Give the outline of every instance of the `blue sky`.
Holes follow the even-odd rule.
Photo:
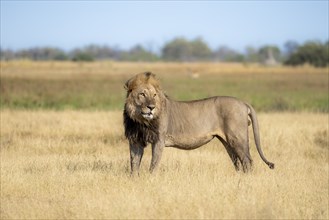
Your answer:
[[[164,44],[177,36],[193,39],[201,36],[213,50],[224,44],[238,50],[243,51],[246,46],[258,47],[267,44],[274,44],[281,46],[288,40],[294,40],[300,43],[310,40],[328,41],[328,15],[329,5],[328,1],[61,1],[9,1],[1,0],[1,48],[19,49],[40,46],[53,46],[68,50],[93,43],[103,45],[115,46],[126,50],[139,43],[154,51],[159,51]]]

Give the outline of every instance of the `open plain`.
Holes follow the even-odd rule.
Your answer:
[[[309,67],[292,68],[280,67],[271,68],[230,64],[123,63],[102,62],[90,63],[57,63],[18,61],[1,63],[1,133],[0,137],[1,169],[1,219],[282,219],[329,219],[329,185],[328,70]],[[166,148],[157,174],[151,176],[148,172],[152,150],[147,147],[142,163],[140,177],[131,178],[130,173],[128,144],[123,135],[122,109],[125,95],[123,84],[130,75],[152,69],[163,82],[163,89],[173,98],[183,100],[216,95],[230,95],[237,96],[251,103],[258,113],[262,148],[267,158],[275,163],[276,168],[272,171],[263,163],[257,152],[251,134],[250,145],[254,167],[251,173],[236,172],[223,146],[216,139],[196,150],[188,151]]]

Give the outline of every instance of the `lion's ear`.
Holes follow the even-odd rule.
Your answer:
[[[151,72],[145,72],[144,74],[146,83],[153,85],[156,89],[160,89],[160,84],[158,80],[157,79],[155,74]]]
[[[131,90],[130,86],[131,82],[131,79],[129,80],[125,83],[124,87],[129,93]]]
[[[150,77],[155,78],[155,74],[151,72],[146,72],[144,73],[147,79],[152,78]]]

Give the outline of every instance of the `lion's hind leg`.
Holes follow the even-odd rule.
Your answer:
[[[234,149],[234,148],[231,147],[224,139],[219,136],[217,136],[217,137],[221,142],[224,146],[231,159],[236,170],[237,171],[239,171],[241,167],[241,164],[239,162],[238,156]]]
[[[240,167],[242,167],[243,172],[247,172],[251,171],[252,165],[252,161],[251,156],[249,150],[248,134],[246,135],[236,135],[230,132],[226,135],[226,140],[220,139],[224,145],[234,164],[236,168],[236,170],[240,170]]]
[[[248,151],[248,153],[243,152],[242,154],[238,154],[240,155],[238,156],[240,161],[241,161],[243,169],[243,173],[244,172],[246,173],[251,171],[252,169],[252,160],[250,155]]]
[[[249,144],[247,140],[246,141],[242,140],[234,140],[233,142],[232,138],[229,142],[234,151],[235,152],[236,152],[238,158],[242,165],[243,171],[244,173],[251,171],[252,167],[252,161],[251,156],[249,150]]]

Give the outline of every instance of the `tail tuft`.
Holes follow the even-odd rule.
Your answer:
[[[270,169],[274,169],[275,168],[275,164],[274,163],[270,163],[270,162],[266,165],[268,165]]]

